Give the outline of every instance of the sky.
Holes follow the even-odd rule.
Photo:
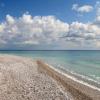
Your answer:
[[[100,0],[0,0],[0,50],[100,50]]]

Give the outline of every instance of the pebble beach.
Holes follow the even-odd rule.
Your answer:
[[[56,82],[53,78],[49,76],[45,73],[41,73],[38,71],[38,67],[36,61],[32,60],[34,59],[22,57],[10,55],[0,55],[0,100],[74,100],[71,94],[67,92],[65,92],[64,88]]]

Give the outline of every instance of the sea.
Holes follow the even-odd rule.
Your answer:
[[[77,78],[82,79],[82,80],[87,82],[93,85],[96,85],[99,89],[100,87],[100,51],[98,50],[53,50],[55,51],[51,50],[41,50],[27,51],[17,50],[19,51],[15,50],[13,51],[7,50],[9,51],[0,51],[0,54],[7,54],[27,57],[34,58],[32,59],[36,60],[38,59],[43,61],[53,66],[53,67],[58,69],[65,73],[68,73],[75,76]]]

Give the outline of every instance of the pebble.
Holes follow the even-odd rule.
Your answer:
[[[23,57],[14,56],[6,55],[0,55],[0,100],[73,100],[73,99],[69,94],[69,96],[63,92],[62,92],[60,88],[57,84],[58,83],[46,74],[40,73],[38,72],[38,68],[36,62],[31,59]]]

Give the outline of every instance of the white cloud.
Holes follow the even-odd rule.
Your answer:
[[[8,24],[14,24],[15,21],[13,17],[9,15],[6,15],[6,20]]]
[[[0,26],[0,40],[4,41],[5,42],[0,42],[1,43],[6,43],[7,45],[14,44],[18,45],[25,44],[37,45],[38,44],[49,44],[54,41],[57,41],[59,36],[61,36],[63,34],[68,32],[69,30],[69,26],[68,24],[63,22],[58,19],[57,19],[53,16],[37,16],[33,17],[29,14],[23,14],[21,17],[17,18],[15,18],[9,15],[6,16],[6,21],[1,23]]]
[[[70,30],[68,36],[71,37],[76,37],[77,38],[78,37],[79,38],[91,40],[92,39],[98,39],[98,36],[100,36],[100,29],[97,25],[90,23],[82,24],[84,23],[77,22],[73,22],[70,26]]]
[[[97,16],[96,19],[97,22],[100,22],[100,16]]]
[[[69,24],[58,19],[54,16],[34,16],[34,17],[28,13],[23,14],[21,17],[17,18],[14,17],[10,15],[6,15],[6,19],[4,22],[0,23],[0,45],[9,46],[11,47],[11,45],[17,46],[17,48],[23,46],[23,47],[26,46],[26,47],[30,45],[32,46],[32,45],[36,47],[37,49],[38,47],[36,46],[43,46],[44,49],[51,45],[56,46],[54,47],[55,49],[57,45],[60,48],[76,48],[87,47],[100,48],[100,17],[99,10],[98,10],[100,7],[96,5],[96,18],[90,23],[84,23],[77,21],[70,24]],[[89,12],[85,10],[83,11],[84,6],[80,7],[77,4],[72,6],[74,11],[77,7],[79,13],[85,12]],[[64,38],[60,38],[58,37],[63,37],[64,35]]]
[[[100,2],[98,0],[95,5],[96,11],[96,15],[99,16],[100,14]]]
[[[73,10],[79,13],[88,13],[92,11],[93,9],[94,8],[90,5],[86,5],[80,6],[77,4],[73,4],[72,9]]]
[[[95,6],[96,12],[95,24],[96,23],[100,23],[100,2],[98,1],[97,1]]]
[[[89,23],[84,23],[76,21],[77,22],[72,22],[69,26],[69,31],[64,37],[63,35],[63,39],[65,39],[67,43],[72,44],[72,46],[74,49],[76,45],[77,47],[75,48],[84,48],[82,49],[87,48],[100,48],[100,44],[99,46],[100,42],[100,25],[99,27],[100,23],[99,22],[99,26],[98,24],[93,22]]]
[[[3,31],[5,26],[2,24],[0,26],[0,32],[2,32]]]

